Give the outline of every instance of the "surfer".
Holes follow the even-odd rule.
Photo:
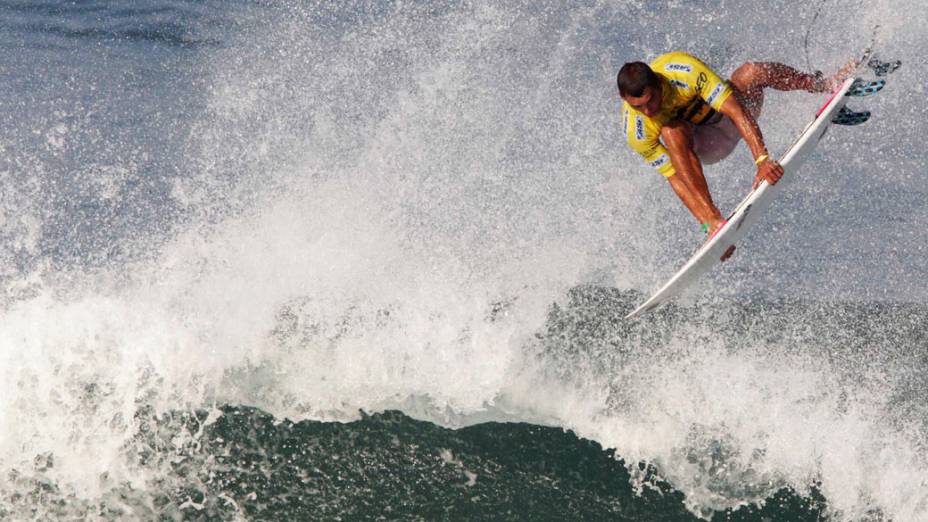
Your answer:
[[[783,168],[769,155],[756,120],[762,109],[765,88],[787,91],[803,90],[815,93],[828,92],[838,85],[853,69],[849,63],[831,78],[825,78],[821,72],[806,74],[781,63],[763,62],[745,63],[736,69],[727,83],[699,59],[683,52],[671,52],[658,57],[649,64],[638,62],[626,63],[618,73],[617,84],[623,103],[624,130],[628,143],[668,180],[672,188],[711,238],[725,223],[718,208],[713,203],[701,164],[713,164],[728,156],[742,137],[750,149],[757,169],[753,187],[765,180],[772,185],[778,182],[784,173]]]

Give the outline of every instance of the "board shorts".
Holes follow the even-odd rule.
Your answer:
[[[729,156],[741,139],[741,134],[732,120],[727,116],[717,112],[710,121],[702,125],[694,125],[694,151],[703,164],[714,164]],[[756,110],[750,110],[755,119],[759,117],[762,107],[762,100]]]

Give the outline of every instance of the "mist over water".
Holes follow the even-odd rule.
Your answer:
[[[928,413],[925,409],[925,192],[919,180],[925,166],[919,59],[928,42],[920,23],[928,13],[920,2],[824,3],[577,3],[356,3],[339,7],[302,3],[162,3],[124,6],[103,2],[60,10],[26,2],[4,6],[0,92],[5,134],[0,140],[0,279],[4,289],[0,326],[0,469],[3,512],[17,512],[14,496],[34,486],[20,477],[37,476],[79,500],[141,498],[129,513],[158,512],[157,495],[171,484],[174,463],[197,454],[204,426],[159,448],[163,459],[142,457],[140,435],[163,413],[206,411],[212,423],[225,405],[255,406],[281,419],[341,421],[390,408],[450,428],[496,419],[563,427],[614,450],[635,470],[637,461],[652,463],[698,516],[765,499],[783,487],[823,493],[836,520],[919,520],[928,516]],[[874,119],[861,128],[834,128],[738,254],[671,311],[632,325],[620,319],[631,305],[667,277],[698,243],[698,227],[660,177],[621,143],[614,75],[622,63],[677,49],[695,53],[725,76],[746,60],[775,60],[830,72],[868,45],[876,24],[876,54],[905,62],[881,94],[849,105],[873,111]],[[771,151],[784,151],[822,100],[806,93],[768,93],[760,123]],[[744,196],[753,175],[744,146],[706,172],[717,203],[726,211]]]

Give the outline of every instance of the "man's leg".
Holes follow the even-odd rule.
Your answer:
[[[751,113],[756,112],[763,100],[763,89],[768,88],[784,91],[800,90],[817,91],[824,89],[822,79],[813,74],[803,73],[787,65],[771,62],[750,62],[742,65],[735,70],[730,79],[730,83],[736,88],[742,103]]]
[[[700,161],[693,149],[693,129],[691,125],[680,120],[667,123],[661,130],[661,140],[667,148],[674,165],[676,174],[667,179],[674,191],[694,216],[701,223],[708,223],[710,235],[722,224],[721,213],[713,203]]]
[[[773,62],[747,62],[734,71],[730,79],[731,84],[737,89],[741,102],[749,110],[753,112],[757,110],[763,99],[763,89],[770,88],[783,91],[802,90],[813,92],[825,92],[829,91],[846,78],[857,67],[857,61],[852,61],[842,67],[831,78],[826,78],[819,73],[815,74],[804,73],[784,64]]]

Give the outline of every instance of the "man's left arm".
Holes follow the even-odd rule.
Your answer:
[[[719,111],[732,120],[750,149],[757,165],[757,171],[752,188],[756,188],[762,180],[766,180],[770,185],[776,184],[784,173],[783,169],[773,158],[769,157],[759,126],[754,118],[743,106],[738,100],[736,95],[728,96],[719,109]]]

